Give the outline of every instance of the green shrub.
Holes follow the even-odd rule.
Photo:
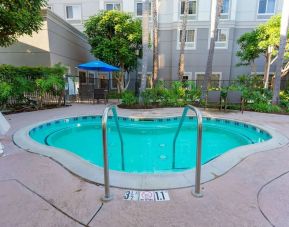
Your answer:
[[[8,100],[12,93],[12,86],[6,82],[1,82],[0,80],[0,106],[6,105],[4,104],[7,103]]]
[[[252,103],[251,109],[257,112],[273,113],[277,113],[282,111],[282,110],[279,106],[275,105],[270,104],[272,103],[267,104],[269,103],[254,103],[253,105]]]
[[[64,94],[65,81],[63,76],[66,72],[67,69],[59,64],[52,67],[31,67],[25,66],[17,67],[9,65],[0,65],[0,73],[1,93],[4,85],[6,90],[4,95],[2,94],[0,98],[3,106],[9,98],[11,98],[17,101],[17,104],[21,104],[26,103],[25,94],[30,93],[37,91],[40,93],[40,100],[41,100],[45,92],[58,96],[60,101]],[[6,83],[10,85],[9,89],[7,87]],[[7,88],[9,90],[9,92],[7,92]],[[40,105],[42,105],[41,101]]]
[[[122,104],[129,106],[133,105],[137,103],[137,99],[133,93],[128,91],[127,91],[123,93],[122,94]]]
[[[108,99],[121,99],[122,95],[122,93],[114,92],[116,91],[112,91],[108,93]]]

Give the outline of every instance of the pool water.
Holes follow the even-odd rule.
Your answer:
[[[197,123],[195,117],[187,117],[179,134],[176,144],[176,154],[175,158],[176,168],[172,169],[173,155],[173,141],[180,119],[180,117],[160,119],[135,119],[119,117],[120,129],[122,134],[124,145],[124,163],[125,169],[122,171],[121,145],[116,126],[111,116],[108,121],[108,149],[110,169],[121,171],[137,173],[147,173],[181,171],[194,168],[196,156],[196,127]],[[38,142],[46,145],[65,149],[98,166],[103,166],[101,120],[101,116],[86,116],[59,120],[47,123],[39,126],[30,131],[30,136]],[[271,138],[268,133],[254,126],[242,123],[227,120],[208,118],[203,118],[203,133],[202,162],[203,164],[234,148],[245,145],[263,142]]]

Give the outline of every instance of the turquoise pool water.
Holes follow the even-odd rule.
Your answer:
[[[119,117],[120,129],[123,137],[124,145],[124,156],[125,172],[146,173],[180,171],[190,169],[195,167],[196,142],[196,117],[187,117],[181,130],[176,145],[176,168],[172,170],[173,140],[180,117],[159,119],[136,119]],[[30,131],[30,136],[38,142],[46,145],[65,149],[76,154],[87,161],[99,166],[103,166],[102,143],[101,120],[101,116],[85,116],[65,119],[54,121],[40,125]],[[210,118],[203,118],[203,143],[202,162],[203,164],[234,148],[245,145],[262,142],[271,138],[268,133],[258,128],[247,124],[226,120]],[[110,169],[122,171],[120,141],[113,118],[109,117],[108,124],[108,148]]]

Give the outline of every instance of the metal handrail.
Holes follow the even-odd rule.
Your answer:
[[[201,163],[202,143],[202,115],[200,111],[195,107],[190,105],[188,105],[184,108],[183,112],[179,125],[174,138],[173,145],[173,167],[175,170],[175,165],[176,145],[176,141],[178,137],[179,133],[189,109],[195,112],[197,119],[198,130],[197,131],[197,144],[196,161],[196,165],[195,184],[195,190],[191,193],[196,197],[202,197],[200,186],[201,176]]]
[[[125,168],[124,163],[124,156],[123,139],[120,130],[118,119],[118,117],[115,105],[111,104],[106,107],[103,113],[102,118],[102,138],[103,146],[104,172],[104,178],[105,194],[102,198],[103,201],[108,201],[112,200],[112,196],[110,193],[109,173],[109,166],[107,148],[107,121],[110,110],[112,110],[112,111],[117,128],[121,143],[121,148],[122,166],[122,170],[126,169]]]

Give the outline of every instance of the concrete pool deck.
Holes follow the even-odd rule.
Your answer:
[[[103,205],[100,199],[103,194],[103,187],[89,183],[72,174],[50,158],[26,152],[16,146],[12,141],[12,135],[20,128],[42,121],[74,115],[93,114],[101,114],[105,105],[96,105],[76,104],[70,107],[10,115],[6,116],[12,126],[7,136],[1,139],[5,147],[5,154],[0,160],[0,226],[154,226],[288,226],[289,220],[289,145],[276,149],[250,155],[240,163],[223,175],[202,185],[204,197],[200,199],[194,198],[191,194],[191,188],[169,190],[171,200],[167,202],[143,202],[125,201],[121,198],[126,190],[113,188],[114,200]],[[243,115],[239,112],[204,111],[208,116],[226,118],[254,123],[271,127],[285,136],[289,136],[289,116],[246,112]],[[179,108],[168,109],[138,110],[125,110],[119,109],[119,114],[127,116],[139,116],[180,115],[183,109]]]

